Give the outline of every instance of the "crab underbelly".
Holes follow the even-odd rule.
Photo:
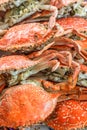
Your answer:
[[[38,7],[38,1],[35,2],[34,0],[33,1],[29,0],[31,1],[26,1],[24,0],[24,2],[20,2],[18,6],[18,4],[15,4],[11,3],[11,7],[9,7],[6,11],[5,9],[1,11],[0,10],[1,14],[0,16],[2,16],[0,20],[0,29],[5,29],[11,26],[13,26],[13,25],[18,23],[22,21],[36,12]],[[3,16],[1,15],[4,14]]]

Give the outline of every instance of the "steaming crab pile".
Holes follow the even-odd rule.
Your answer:
[[[0,0],[0,125],[1,129],[5,129],[10,128],[22,130],[29,126],[31,126],[35,124],[39,124],[44,122],[55,130],[68,130],[81,128],[85,128],[87,125],[87,18],[87,2],[79,0],[66,0],[68,1],[60,0],[20,0],[3,0],[5,1]]]

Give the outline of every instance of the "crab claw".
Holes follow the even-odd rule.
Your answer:
[[[86,110],[87,106],[87,100],[85,103],[84,101],[80,102],[75,100],[70,100],[62,102],[61,102],[57,104],[57,106],[55,110],[49,118],[48,116],[48,120],[47,118],[46,122],[48,125],[56,130],[69,130],[79,128],[84,128],[87,124],[87,108]]]
[[[41,87],[33,84],[27,84],[23,85],[20,85],[9,88],[5,90],[4,91],[0,97],[0,126],[3,126],[15,128],[20,126],[31,125],[39,122],[44,121],[45,118],[51,114],[55,107],[57,100],[58,95],[54,95],[47,92]]]

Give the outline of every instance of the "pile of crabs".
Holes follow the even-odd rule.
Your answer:
[[[87,2],[80,0],[31,0],[0,0],[0,128],[5,130],[13,128],[13,130],[19,129],[20,130],[25,130],[27,126],[32,126],[36,124],[44,123],[55,130],[68,130],[85,128],[87,125],[87,18]]]

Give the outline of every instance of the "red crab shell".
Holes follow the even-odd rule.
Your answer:
[[[51,38],[54,33],[51,30],[50,33],[45,37],[44,38],[45,33],[46,35],[47,29],[46,25],[38,23],[32,23],[28,24],[24,24],[15,26],[9,29],[5,35],[0,39],[0,50],[7,51],[9,51],[14,52],[19,50],[21,52],[23,51],[27,52],[28,51],[41,50],[37,48],[40,48],[40,46],[44,46],[42,48],[46,45],[44,44],[48,44],[46,42]]]
[[[9,88],[4,91],[0,97],[0,126],[12,127],[15,128],[21,126],[26,126],[43,121],[49,114],[51,114],[55,107],[57,100],[58,95],[52,94],[54,95],[47,93],[44,89],[39,86],[34,85],[30,84],[20,85]]]
[[[52,39],[55,33],[54,34],[54,30],[51,30],[44,38],[44,36],[47,32],[47,23],[43,24],[37,23],[30,23],[28,24],[24,24],[15,26],[9,29],[5,35],[0,39],[0,50],[14,52],[18,52],[23,53],[23,52],[25,53],[34,51],[39,50],[43,48],[48,44],[49,44],[53,41]],[[72,30],[74,29],[79,31],[80,30],[84,31],[87,30],[87,20],[83,18],[73,17],[75,18],[62,18],[58,20],[57,19],[58,24],[59,24],[63,27],[64,31],[69,30],[67,29],[72,29]],[[80,42],[78,43],[82,45]],[[86,42],[85,40],[84,42]],[[57,33],[57,30],[56,31]],[[84,46],[83,47],[84,49]]]
[[[15,69],[16,70],[26,68],[30,66],[36,65],[35,64],[35,62],[34,62],[30,60],[25,56],[19,55],[12,55],[10,56],[1,57],[0,60],[0,71],[1,71],[5,72],[3,71],[14,70]],[[38,63],[36,63],[36,64],[37,64]]]
[[[86,29],[87,31],[87,20],[83,18],[79,17],[69,17],[67,18],[62,18],[57,20],[57,22],[65,29],[63,30],[71,29],[80,30],[80,29],[84,31]]]
[[[73,100],[69,100],[67,101],[61,102],[57,104],[56,108],[52,116],[47,119],[47,124],[56,130],[69,130],[79,128],[84,128],[87,124],[87,101],[79,101]]]
[[[42,121],[49,116],[55,107],[57,100],[57,95],[56,97],[52,95],[51,96],[38,86],[26,85],[20,85],[22,86],[17,86],[7,89],[0,97],[0,126],[15,127],[29,125],[31,125],[40,121]],[[19,25],[9,29],[9,30],[0,41],[0,49],[7,51],[9,50],[12,51],[19,51],[17,50],[27,51],[28,47],[33,47],[33,49],[38,46],[43,44],[50,38],[54,35],[49,35],[53,33],[51,32],[44,40],[44,35],[47,30],[44,26],[44,25],[37,23],[33,23],[29,24]],[[85,109],[87,105],[87,101],[84,105],[84,102],[80,102],[73,100],[69,100],[58,104],[55,111],[53,116],[57,116],[52,119],[52,117],[48,118],[47,123],[50,127],[51,126],[57,130],[66,130],[74,128],[79,128],[83,126],[85,126],[84,123],[86,124],[87,120],[87,110]],[[1,63],[0,67],[1,71],[5,69],[9,70],[9,68],[14,69],[14,67],[17,69],[24,68],[22,67],[27,67],[27,65],[33,65],[33,62],[30,62],[27,57],[22,56],[18,56],[20,57],[15,59],[15,56],[11,56],[10,59],[5,57],[1,59]],[[87,28],[87,22],[85,19],[81,18],[82,20],[80,21],[76,18],[65,18],[67,19],[60,19],[64,21],[59,22],[64,28],[66,30],[70,28],[74,29],[82,29]],[[52,102],[50,103],[51,105],[49,107],[48,102]],[[70,26],[72,22],[72,26],[70,27]],[[75,24],[74,20],[75,21],[77,22]],[[37,41],[38,38],[38,43]]]

